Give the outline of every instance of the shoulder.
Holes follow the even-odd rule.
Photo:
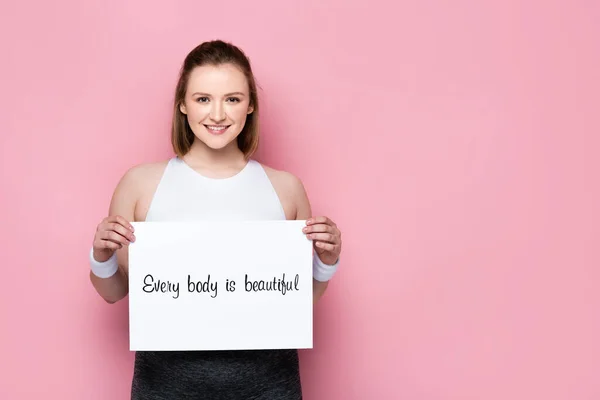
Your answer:
[[[110,207],[110,214],[119,214],[136,221],[143,220],[142,211],[143,207],[147,202],[158,185],[164,172],[169,160],[155,162],[143,163],[135,165],[126,170],[121,177],[114,191]]]
[[[299,177],[287,171],[280,170],[261,164],[272,184],[286,212],[287,219],[304,219],[310,216],[311,209],[308,197],[303,183]]]
[[[130,189],[135,191],[139,189],[143,189],[146,185],[150,184],[157,180],[160,180],[169,161],[170,160],[162,160],[164,161],[151,162],[138,164],[131,167],[125,171],[121,178],[118,186],[124,189]]]
[[[305,190],[304,185],[300,178],[290,172],[282,170],[278,170],[264,164],[261,164],[267,175],[271,181],[274,186],[278,189],[287,194],[295,197],[305,195]]]
[[[150,188],[154,185],[158,184],[167,165],[170,160],[163,160],[163,161],[143,163],[132,166],[123,173],[115,189],[115,197],[126,197],[130,199],[136,200],[146,192]]]

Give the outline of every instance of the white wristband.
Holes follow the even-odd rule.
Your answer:
[[[118,263],[117,259],[116,250],[113,254],[109,259],[104,262],[99,262],[94,259],[93,252],[93,248],[92,248],[89,256],[91,269],[94,274],[100,278],[108,278],[114,275],[118,270]]]
[[[313,252],[313,278],[318,281],[323,282],[329,281],[333,277],[337,270],[339,263],[339,258],[335,264],[331,265],[325,264],[320,260],[316,252]]]

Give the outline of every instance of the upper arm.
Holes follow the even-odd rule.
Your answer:
[[[292,175],[290,175],[291,184],[294,201],[296,208],[296,220],[302,220],[309,219],[312,215],[311,205],[306,191],[302,181],[298,178]]]
[[[109,215],[118,215],[123,217],[129,222],[134,222],[135,209],[138,197],[138,186],[140,169],[135,167],[127,171],[122,177],[118,183],[113,193],[109,208]],[[123,273],[127,276],[128,270],[128,247],[125,246],[117,251],[117,258],[119,266]]]
[[[311,218],[311,207],[304,186],[299,178],[289,172],[278,170],[265,166],[263,166],[272,184],[283,207],[287,220],[299,220]]]

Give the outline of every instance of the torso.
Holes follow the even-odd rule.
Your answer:
[[[166,161],[138,166],[129,182],[128,192],[135,200],[134,221],[229,219],[246,219],[267,220],[296,219],[298,208],[299,181],[291,174],[273,169],[253,161],[235,179],[216,181],[195,170],[179,159],[171,159]],[[302,398],[297,349],[282,349],[278,350],[196,351],[182,351],[178,352],[152,351],[136,352],[131,399],[136,400],[207,398],[245,398],[277,400],[297,400]]]
[[[137,167],[138,171],[136,173],[139,185],[136,189],[137,193],[137,199],[135,207],[134,216],[134,221],[145,221],[153,198],[166,167],[169,160],[159,162],[144,164]],[[274,169],[263,164],[261,164],[270,180],[278,196],[285,213],[286,219],[291,220],[296,219],[296,210],[297,210],[293,187],[295,179],[293,175],[287,172]]]

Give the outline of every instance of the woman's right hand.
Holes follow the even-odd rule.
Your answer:
[[[109,259],[115,251],[135,241],[135,237],[133,233],[134,229],[132,225],[124,218],[118,215],[113,215],[103,219],[97,227],[93,243],[93,255],[95,260],[99,262],[103,262]]]

